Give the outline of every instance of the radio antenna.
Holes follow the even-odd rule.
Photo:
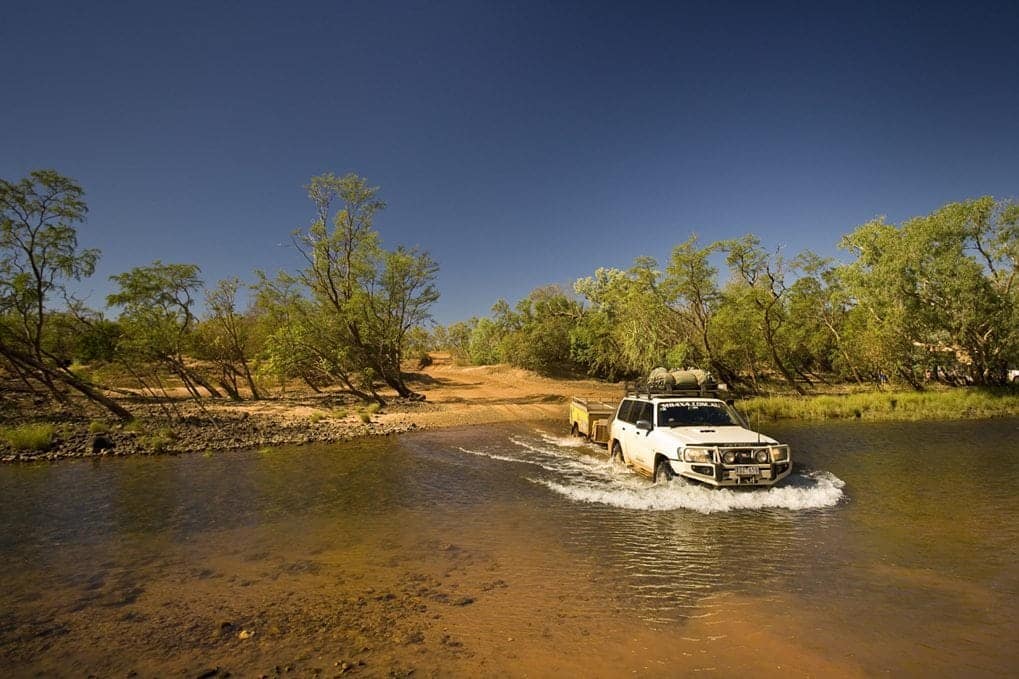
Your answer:
[[[757,434],[757,442],[759,446],[761,442],[760,423],[760,409],[757,412],[757,421],[755,425],[755,430]]]

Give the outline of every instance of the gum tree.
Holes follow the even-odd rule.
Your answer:
[[[202,397],[197,387],[203,387],[211,397],[219,398],[222,394],[198,372],[187,365],[185,358],[191,348],[192,334],[197,322],[193,309],[194,301],[203,284],[199,276],[199,266],[191,264],[165,264],[157,260],[148,266],[134,268],[127,272],[111,276],[111,280],[117,284],[118,291],[107,296],[108,305],[122,308],[119,321],[123,334],[121,346],[127,360],[138,359],[148,362],[161,364],[179,378],[190,394],[196,398]]]
[[[63,400],[65,387],[77,391],[122,419],[130,419],[131,413],[102,393],[99,388],[78,377],[68,369],[66,362],[46,348],[46,339],[53,314],[50,305],[57,298],[68,308],[79,306],[67,291],[66,282],[91,277],[99,257],[99,250],[78,248],[76,225],[83,222],[87,213],[83,190],[75,181],[50,170],[37,170],[18,182],[0,181],[0,353],[12,370],[27,382],[41,384],[58,399]]]
[[[386,205],[378,196],[378,188],[369,186],[365,179],[354,174],[337,177],[330,173],[313,177],[307,187],[309,197],[315,205],[316,216],[310,227],[293,233],[293,243],[306,262],[297,275],[308,289],[319,313],[324,315],[323,323],[331,327],[331,341],[342,346],[345,362],[353,372],[359,373],[368,387],[377,379],[394,389],[401,398],[423,398],[407,387],[401,368],[407,331],[429,319],[429,308],[440,296],[434,282],[439,268],[426,252],[401,247],[388,251],[381,247],[373,219]]]

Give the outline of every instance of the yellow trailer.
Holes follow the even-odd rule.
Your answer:
[[[609,432],[609,425],[615,413],[618,404],[608,403],[598,400],[581,397],[574,397],[571,403],[570,412],[571,433],[576,436],[584,436],[591,441],[607,444]]]

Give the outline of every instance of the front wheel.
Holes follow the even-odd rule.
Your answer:
[[[658,458],[655,465],[653,477],[654,484],[672,482],[676,475],[668,460],[664,458]]]
[[[624,460],[621,447],[618,441],[613,441],[610,453],[610,461],[614,464],[625,464],[625,460]]]

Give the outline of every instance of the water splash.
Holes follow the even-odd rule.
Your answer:
[[[620,480],[615,483],[590,483],[586,484],[566,483],[534,478],[527,479],[576,501],[607,505],[627,509],[658,511],[686,509],[706,514],[731,511],[776,508],[794,510],[815,509],[834,506],[843,498],[844,482],[828,472],[810,472],[804,475],[791,475],[779,486],[766,489],[741,490],[717,489],[676,480],[667,484],[648,485],[637,482]]]
[[[604,450],[579,438],[555,436],[538,430],[535,436],[514,435],[509,437],[507,446],[494,450],[473,450],[461,447],[460,451],[500,461],[525,464],[549,473],[525,477],[528,481],[545,487],[574,501],[643,511],[666,511],[684,509],[706,514],[744,510],[774,509],[805,510],[836,506],[843,498],[844,481],[825,471],[795,472],[776,487],[764,489],[718,489],[678,479],[666,484],[653,484],[624,467],[610,463],[605,457]]]

